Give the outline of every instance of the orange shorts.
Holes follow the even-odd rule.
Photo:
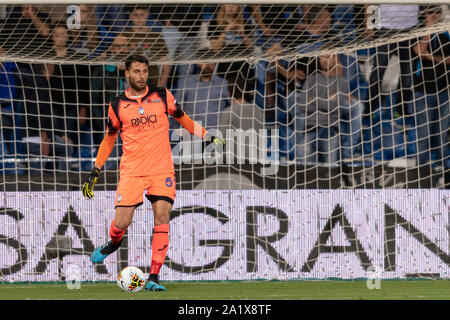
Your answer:
[[[162,175],[156,175],[140,177],[121,177],[117,189],[115,200],[115,206],[139,206],[143,204],[143,199],[144,191],[146,191],[146,197],[152,202],[159,200],[164,200],[173,204],[176,195],[175,180],[175,176],[172,174],[164,174]]]

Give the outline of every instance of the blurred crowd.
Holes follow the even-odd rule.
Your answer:
[[[362,161],[369,155],[372,161],[408,157],[415,158],[419,164],[450,166],[448,131],[449,127],[449,95],[450,35],[444,31],[398,41],[376,42],[378,46],[365,49],[355,49],[345,54],[325,53],[318,56],[310,53],[329,48],[365,43],[395,34],[407,34],[420,27],[432,28],[444,19],[443,5],[378,5],[376,27],[368,5],[185,5],[107,6],[82,4],[76,7],[80,19],[75,21],[66,6],[1,6],[0,53],[15,60],[2,61],[0,75],[1,135],[0,154],[4,157],[54,156],[62,158],[91,158],[105,131],[108,102],[128,87],[123,65],[119,63],[132,53],[144,54],[150,61],[150,83],[168,88],[192,118],[208,128],[227,129],[278,129],[280,154],[283,159],[309,163],[335,164],[339,161]],[[68,161],[43,164],[48,168],[67,169]],[[42,169],[43,162],[30,162],[29,168]],[[398,59],[398,71],[394,71],[393,56]],[[120,155],[120,147],[113,155]],[[81,165],[79,160],[72,167]],[[76,63],[71,60],[89,62]]]

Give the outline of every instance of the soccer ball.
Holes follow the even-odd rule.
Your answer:
[[[144,287],[145,283],[145,277],[143,272],[139,268],[132,266],[128,266],[120,271],[118,276],[117,283],[119,287],[122,291],[129,292],[137,292],[141,291]]]

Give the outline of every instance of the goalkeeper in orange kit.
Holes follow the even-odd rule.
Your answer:
[[[169,245],[169,227],[170,213],[176,196],[175,183],[175,174],[169,138],[169,114],[173,117],[186,129],[192,134],[221,146],[226,142],[222,139],[213,137],[202,127],[186,115],[171,93],[166,89],[147,85],[148,75],[148,61],[144,56],[134,55],[125,60],[125,74],[130,87],[124,93],[117,97],[109,103],[107,132],[99,148],[94,168],[82,187],[83,196],[90,198],[94,197],[93,188],[97,181],[100,171],[113,149],[119,130],[123,143],[123,153],[120,164],[120,176],[115,199],[116,215],[111,224],[109,232],[111,240],[94,250],[91,256],[92,263],[100,263],[109,255],[119,248],[124,234],[131,223],[135,209],[143,203],[143,193],[146,189],[146,198],[151,201],[154,215],[154,228],[152,244],[152,255],[150,275],[145,288],[150,291],[165,291],[165,287],[159,283],[159,271],[165,259]]]

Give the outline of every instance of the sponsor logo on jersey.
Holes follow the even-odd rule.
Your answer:
[[[122,196],[120,193],[117,198],[117,202],[120,202],[122,198]]]
[[[153,124],[157,122],[157,118],[155,114],[151,115],[145,116],[142,116],[138,118],[131,119],[131,123],[132,127],[136,127],[142,125],[148,124],[151,123]]]
[[[152,98],[151,103],[161,102],[161,100],[159,99],[153,99]]]

